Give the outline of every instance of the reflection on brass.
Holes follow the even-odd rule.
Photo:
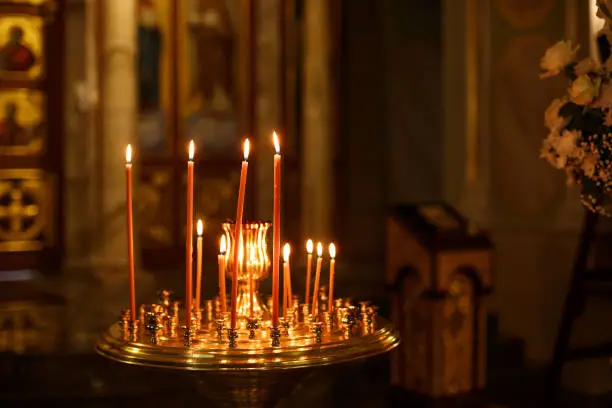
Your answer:
[[[0,155],[36,155],[42,153],[44,146],[44,140],[46,136],[44,107],[44,97],[42,92],[34,90],[22,89],[5,89],[0,92]]]
[[[41,249],[43,245],[40,237],[45,227],[47,220],[45,215],[51,213],[43,210],[50,198],[45,195],[46,190],[42,171],[34,170],[0,170],[0,251],[10,252],[17,251],[33,251]]]
[[[399,339],[387,321],[377,318],[377,329],[369,329],[354,319],[355,307],[346,308],[344,324],[353,329],[347,338],[347,327],[338,327],[331,330],[323,330],[322,316],[317,316],[317,321],[295,322],[289,332],[283,333],[280,327],[272,325],[269,313],[265,313],[256,329],[250,324],[248,315],[238,314],[236,330],[226,328],[229,314],[214,316],[214,320],[208,324],[201,324],[199,330],[189,331],[189,343],[187,348],[182,338],[175,336],[164,336],[161,332],[165,308],[152,305],[147,313],[145,328],[139,324],[134,340],[126,341],[117,325],[112,325],[102,336],[96,346],[97,352],[111,359],[130,364],[190,370],[245,372],[244,371],[270,371],[329,365],[358,360],[386,352],[399,345]],[[255,330],[255,335],[249,338],[250,330]]]
[[[43,73],[43,62],[44,56],[42,50],[43,19],[37,16],[5,15],[0,21],[0,77],[10,80],[33,79],[39,78]]]
[[[240,314],[250,315],[251,301],[249,286],[251,275],[253,280],[252,285],[255,291],[253,298],[253,311],[256,317],[267,310],[258,294],[258,290],[261,280],[265,278],[269,275],[270,260],[268,253],[268,241],[267,233],[272,224],[255,222],[253,223],[244,223],[242,229],[242,245],[243,261],[240,262],[241,267],[237,274],[238,284],[238,290],[237,307]],[[228,278],[232,279],[232,262],[236,248],[235,241],[235,229],[233,223],[223,223],[223,229],[227,244],[227,250],[225,254],[227,267],[225,272]]]

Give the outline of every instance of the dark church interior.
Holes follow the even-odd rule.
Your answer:
[[[612,0],[0,0],[0,407],[263,407],[612,408],[612,206]]]

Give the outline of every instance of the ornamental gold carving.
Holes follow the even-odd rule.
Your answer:
[[[46,188],[41,172],[37,170],[5,170],[0,172],[0,251],[32,251],[41,249],[43,245],[42,236],[47,223],[48,207],[52,201],[47,197]]]

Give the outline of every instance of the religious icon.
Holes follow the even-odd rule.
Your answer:
[[[188,34],[190,49],[189,57],[190,81],[187,91],[187,98],[184,116],[185,120],[186,138],[190,139],[194,138],[205,151],[218,153],[232,149],[238,137],[237,118],[235,109],[236,91],[235,83],[237,38],[236,21],[236,2],[220,0],[191,0],[187,15]]]
[[[30,48],[23,43],[23,38],[24,32],[22,27],[14,25],[9,28],[9,35],[8,42],[0,48],[0,69],[11,72],[25,72],[31,69],[36,61],[36,57]]]
[[[44,99],[43,94],[39,91],[24,89],[6,89],[0,92],[0,155],[27,155],[40,153],[43,147],[44,141]]]
[[[5,103],[4,111],[4,115],[0,121],[0,146],[23,146],[28,144],[28,135],[26,129],[20,125],[17,119],[17,106],[14,102]]]

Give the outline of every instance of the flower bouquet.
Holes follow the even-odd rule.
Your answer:
[[[566,170],[569,184],[579,184],[581,188],[581,200],[586,207],[601,214],[610,215],[609,207],[612,189],[612,30],[612,0],[598,0],[598,17],[603,18],[605,25],[597,36],[598,59],[586,58],[578,61],[576,57],[579,46],[575,46],[569,41],[560,41],[547,50],[541,61],[542,79],[562,74],[569,79],[568,94],[552,101],[545,113],[545,125],[550,131],[543,143],[541,156],[556,168]]]

